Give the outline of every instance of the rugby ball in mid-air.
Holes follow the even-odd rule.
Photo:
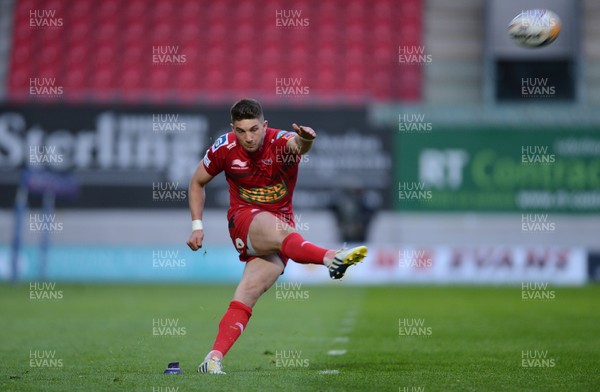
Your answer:
[[[520,45],[531,48],[536,48],[548,45],[556,40],[561,30],[561,24],[560,19],[557,14],[549,10],[543,9],[533,9],[524,11],[515,17],[510,23],[508,27],[508,32],[511,38]]]

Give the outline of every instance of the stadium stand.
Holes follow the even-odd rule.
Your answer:
[[[484,2],[477,0],[463,0],[450,2],[442,0],[429,0],[428,5],[428,10],[425,14],[423,37],[425,48],[432,56],[432,62],[424,68],[423,89],[423,100],[431,104],[450,104],[458,102],[472,104],[477,104],[481,99],[482,70],[483,42],[472,38],[484,36],[484,25],[480,22],[483,16]]]
[[[584,21],[583,26],[583,52],[586,59],[586,66],[583,70],[585,81],[587,100],[590,104],[595,105],[600,104],[600,26],[597,22],[600,17],[600,3],[594,0],[583,0],[584,11],[582,16]]]
[[[12,102],[31,101],[28,91],[30,77],[53,77],[65,89],[61,100],[76,103],[83,102],[106,103],[122,102],[179,103],[230,103],[232,96],[251,95],[270,103],[300,104],[317,103],[352,104],[368,101],[418,101],[421,97],[421,67],[413,65],[399,65],[395,56],[399,45],[421,45],[422,0],[402,1],[383,0],[373,3],[363,0],[324,2],[313,0],[294,4],[295,11],[304,12],[287,18],[298,19],[312,28],[277,26],[277,13],[291,8],[283,0],[270,0],[260,5],[251,1],[207,1],[185,0],[175,3],[168,0],[134,0],[123,3],[116,0],[105,0],[98,4],[93,0],[67,1],[22,0],[16,3],[8,98]],[[30,9],[54,9],[68,29],[45,28],[44,34],[37,34],[30,26]],[[301,78],[311,93],[290,98],[274,94],[277,78]],[[154,63],[152,55],[160,47],[169,47],[187,59],[176,64]]]

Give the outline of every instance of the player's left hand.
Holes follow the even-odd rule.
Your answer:
[[[301,138],[305,139],[312,140],[316,138],[316,133],[312,128],[304,126],[299,126],[295,123],[292,124],[293,129]]]

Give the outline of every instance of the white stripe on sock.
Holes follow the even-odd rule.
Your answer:
[[[242,334],[244,330],[244,327],[242,323],[238,322],[236,322],[235,325],[239,327],[241,332]]]

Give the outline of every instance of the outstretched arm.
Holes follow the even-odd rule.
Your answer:
[[[307,153],[311,149],[313,142],[316,137],[316,132],[312,128],[304,126],[298,126],[296,123],[292,124],[293,129],[297,134],[292,138],[288,140],[287,144],[287,148],[292,151],[301,155]]]
[[[205,185],[213,178],[206,170],[203,163],[201,162],[194,173],[190,182],[188,192],[189,206],[193,223],[192,232],[186,244],[194,251],[199,250],[202,246],[204,232],[201,221],[203,213],[205,198]]]

